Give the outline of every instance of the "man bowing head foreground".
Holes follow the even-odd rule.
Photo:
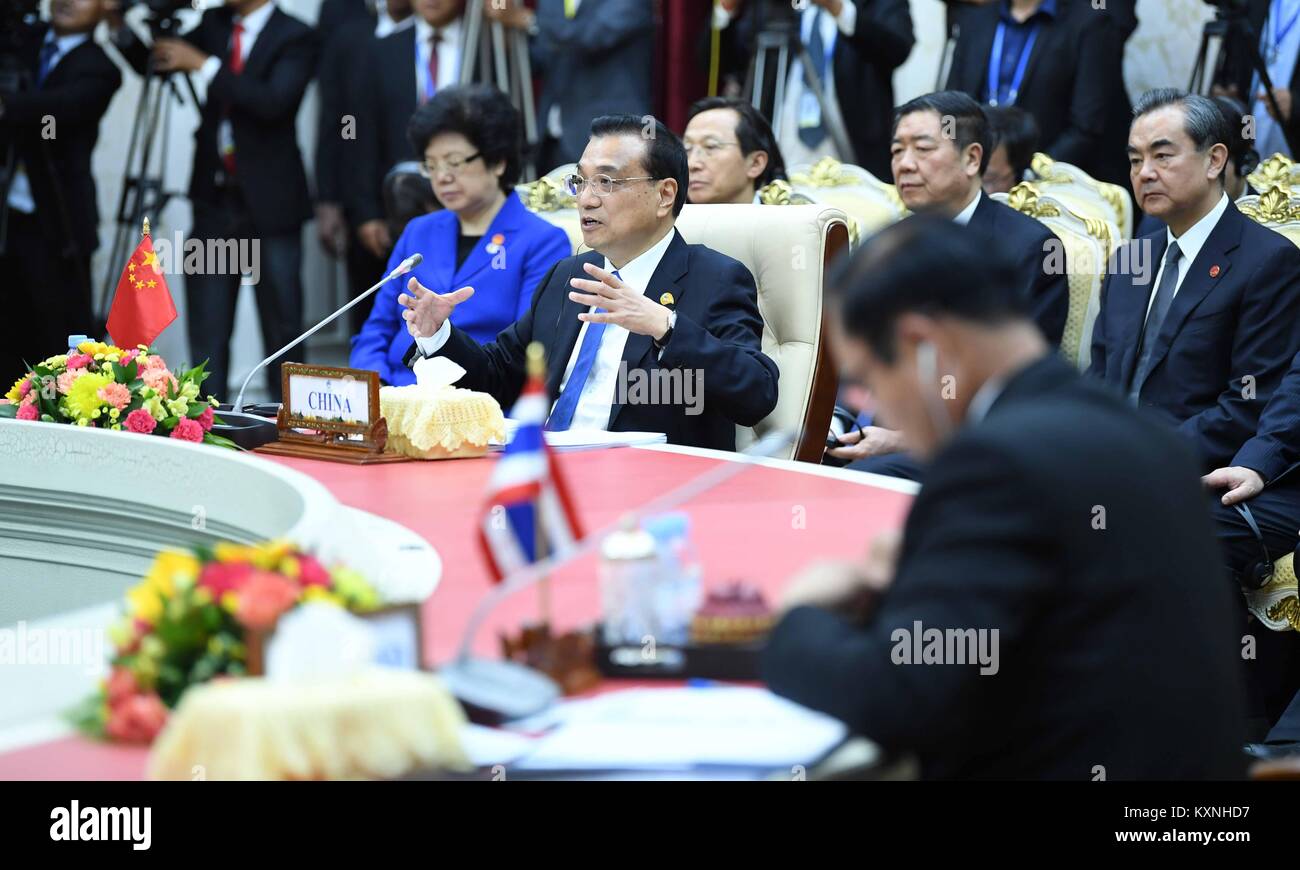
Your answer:
[[[778,367],[761,352],[762,327],[753,276],[741,263],[706,247],[688,244],[673,226],[686,200],[687,160],[681,141],[661,123],[628,115],[600,117],[591,123],[591,138],[567,186],[576,197],[584,241],[590,252],[560,260],[541,282],[526,313],[487,344],[480,344],[451,324],[449,314],[459,304],[474,304],[470,286],[439,296],[412,279],[399,301],[414,343],[406,358],[409,366],[422,356],[445,356],[467,370],[457,386],[491,394],[505,409],[514,403],[525,381],[525,347],[537,341],[545,347],[548,392],[554,403],[546,426],[554,431],[575,428],[664,432],[669,443],[734,450],[736,425],[754,426],[771,412],[777,401]]]
[[[839,315],[833,343],[843,376],[864,381],[928,464],[924,486],[910,508],[900,546],[881,545],[865,563],[822,563],[789,584],[763,658],[766,681],[779,694],[837,717],[888,749],[917,755],[923,778],[1118,780],[1234,777],[1241,775],[1242,696],[1229,588],[1222,578],[1192,452],[1173,434],[1082,377],[1052,350],[1032,321],[1012,260],[947,221],[918,215],[886,229],[867,241],[835,278],[828,296]]]

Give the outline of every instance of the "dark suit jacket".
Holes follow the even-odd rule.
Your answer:
[[[409,122],[418,105],[415,76],[416,48],[416,29],[412,26],[377,40],[371,39],[363,52],[364,60],[360,68],[347,71],[360,82],[356,149],[357,163],[345,172],[343,194],[351,220],[358,224],[385,216],[382,195],[382,181],[391,167],[400,162],[420,159],[406,136]]]
[[[1300,463],[1300,353],[1292,359],[1286,374],[1271,396],[1259,418],[1256,434],[1248,440],[1231,460],[1230,465],[1247,467],[1257,471],[1268,485]]]
[[[1206,468],[1228,465],[1241,447],[1256,433],[1260,414],[1300,346],[1300,250],[1286,238],[1247,219],[1230,203],[1189,269],[1157,337],[1152,369],[1139,391],[1140,403],[1173,424],[1197,449]],[[1112,269],[1101,290],[1101,308],[1093,327],[1091,372],[1127,394],[1134,373],[1139,342],[1156,276],[1167,246],[1167,232],[1131,241],[1112,263],[1145,263],[1150,269],[1145,277],[1135,275],[1136,268]]]
[[[536,10],[539,33],[533,44],[532,55],[536,72],[542,82],[538,116],[538,127],[544,136],[551,105],[560,106],[562,134],[559,152],[564,162],[576,162],[588,143],[591,120],[602,115],[627,113],[640,116],[652,113],[655,26],[653,4],[640,0],[583,0],[572,20],[565,17],[563,0],[539,0]],[[543,173],[555,167],[538,167]]]
[[[100,121],[122,80],[118,68],[91,38],[61,58],[40,88],[34,87],[40,47],[48,27],[44,24],[19,32],[23,42],[18,56],[24,68],[31,71],[33,88],[4,98],[4,114],[0,118],[0,153],[15,143],[17,156],[25,167],[42,230],[49,239],[73,243],[77,256],[89,256],[98,246],[99,213],[95,184],[91,171],[91,158],[98,139]],[[45,117],[54,118],[53,137],[46,137]]]
[[[1039,125],[1041,150],[1053,157],[1096,173],[1107,127],[1108,101],[1112,99],[1119,84],[1121,54],[1113,50],[1112,29],[1106,16],[1095,13],[1088,0],[1058,0],[1058,17],[1042,24],[1030,55],[1016,105],[1031,114]],[[954,52],[947,87],[966,92],[977,100],[986,103],[989,61],[1003,3],[997,2],[963,12],[961,30]]]
[[[1002,247],[1012,258],[1022,279],[1028,311],[1052,346],[1060,346],[1069,310],[1069,292],[1068,269],[1052,268],[1050,263],[1055,260],[1063,261],[1064,249],[1054,233],[1040,222],[981,193],[981,199],[967,226],[984,237],[989,244]]]
[[[735,448],[735,426],[754,426],[772,411],[777,401],[778,368],[761,350],[762,321],[758,310],[753,276],[740,262],[701,245],[689,245],[676,231],[645,293],[657,302],[665,291],[673,295],[678,316],[674,330],[659,359],[649,336],[629,334],[623,357],[629,372],[644,370],[650,378],[659,369],[696,370],[702,378],[703,400],[699,414],[680,404],[619,404],[616,397],[610,413],[609,430],[664,432],[669,443],[729,450]],[[468,371],[457,386],[491,394],[507,412],[521,392],[525,379],[525,349],[531,341],[541,342],[546,350],[547,391],[554,401],[583,323],[576,316],[587,308],[568,299],[572,277],[587,277],[583,263],[603,264],[605,258],[595,251],[560,260],[541,281],[527,313],[486,345],[480,345],[455,326],[440,353]],[[413,342],[405,360],[409,366],[419,354]]]
[[[1179,440],[1080,377],[1052,353],[1013,376],[981,422],[968,425],[936,456],[907,519],[895,579],[864,626],[824,609],[794,608],[776,626],[763,657],[765,679],[777,693],[835,716],[888,749],[916,753],[924,778],[1093,780],[1103,771],[1106,779],[1239,778],[1244,712],[1231,600],[1191,454]],[[919,630],[997,629],[997,674],[981,675],[977,664],[899,664]]]
[[[217,144],[218,129],[227,106],[233,134],[237,164],[235,179],[257,231],[270,235],[296,232],[312,214],[311,200],[296,134],[296,119],[305,89],[316,73],[318,49],[315,31],[303,22],[276,9],[256,39],[240,74],[232,73],[228,64],[234,12],[227,6],[205,12],[197,26],[182,36],[202,51],[223,61],[220,69],[209,86],[195,138],[195,156],[188,195],[195,204],[220,206],[219,188],[224,171]],[[118,47],[137,71],[145,71],[149,49],[125,29]]]
[[[355,170],[357,157],[356,138],[344,138],[344,117],[349,116],[356,121],[362,100],[357,69],[374,39],[375,18],[369,12],[363,0],[324,0],[317,26],[318,39],[322,47],[318,75],[319,113],[315,160],[316,199],[320,202],[342,204],[344,178]]]

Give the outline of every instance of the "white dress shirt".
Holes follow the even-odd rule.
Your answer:
[[[572,429],[607,429],[616,391],[619,371],[629,331],[623,327],[609,322],[605,327],[597,354],[580,395],[571,424]],[[663,256],[676,234],[673,228],[659,242],[617,270],[623,283],[642,293],[646,291]],[[426,357],[435,356],[450,337],[451,321],[446,321],[432,337],[417,337],[415,341],[420,353]],[[562,393],[574,368],[590,324],[584,321],[568,361],[559,387]],[[614,272],[614,267],[606,257],[603,267],[606,271]]]
[[[1224,193],[1215,207],[1179,237],[1175,238],[1171,229],[1167,229],[1167,243],[1164,253],[1168,253],[1168,246],[1174,242],[1178,244],[1181,254],[1178,264],[1178,275],[1172,298],[1176,298],[1177,293],[1197,255],[1229,205],[1229,197]],[[1158,289],[1163,272],[1165,261],[1162,253],[1160,264],[1151,287]],[[1154,290],[1150,293],[1147,312],[1148,316],[1156,295]]]
[[[966,226],[972,218],[983,196],[982,190],[977,190],[975,195],[968,205],[963,208],[959,213],[954,216],[953,221],[962,226]]]
[[[459,17],[439,28],[437,80],[434,84],[435,92],[457,84],[460,65],[461,22]],[[415,20],[416,59],[415,68],[417,102],[422,102],[432,95],[428,92],[428,70],[431,40],[434,34],[434,28],[417,13],[412,16]]]
[[[826,134],[822,142],[814,148],[807,147],[799,137],[800,110],[805,90],[802,61],[792,56],[783,104],[781,128],[778,132],[778,142],[787,166],[815,162],[824,156],[842,159],[823,119],[822,121]],[[822,41],[827,60],[826,72],[822,85],[827,103],[839,107],[836,91],[833,60],[835,44],[839,35],[851,36],[855,33],[857,9],[854,2],[842,2],[840,15],[834,17],[828,12],[822,16],[820,26]],[[804,46],[810,41],[812,25],[819,11],[826,12],[821,7],[811,3],[803,10],[800,21],[800,33]]]
[[[36,208],[28,177],[21,162],[17,167],[11,182],[7,201],[10,208],[23,213],[30,214],[34,213]],[[52,56],[47,76],[51,73],[61,60],[90,37],[89,33],[70,34],[58,38],[52,28],[46,32],[43,46],[53,43],[57,48]]]

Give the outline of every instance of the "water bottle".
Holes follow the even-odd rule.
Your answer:
[[[607,535],[601,546],[600,580],[603,621],[602,635],[605,643],[610,646],[642,644],[647,636],[660,643],[660,629],[655,603],[660,568],[654,538],[629,519],[622,528]]]
[[[686,513],[675,512],[648,517],[645,522],[645,529],[655,540],[659,566],[659,577],[656,587],[655,606],[658,616],[660,643],[682,646],[688,642],[691,620],[702,599],[702,565],[690,535],[690,518]]]
[[[67,339],[69,354],[77,353],[78,344],[91,340],[87,335],[79,335],[69,335]]]

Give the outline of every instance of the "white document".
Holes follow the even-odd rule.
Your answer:
[[[666,443],[665,433],[643,432],[621,432],[592,429],[571,429],[563,431],[546,431],[544,436],[549,447],[558,452],[562,452]],[[518,426],[517,420],[506,418],[506,444],[511,441]],[[504,449],[505,444],[493,444],[490,449],[497,451]]]
[[[848,730],[837,720],[785,700],[764,689],[744,687],[689,687],[617,691],[587,700],[568,702],[516,726],[525,731],[554,726],[515,767],[533,770],[685,770],[702,766],[733,766],[775,768],[814,763],[845,739]]]

